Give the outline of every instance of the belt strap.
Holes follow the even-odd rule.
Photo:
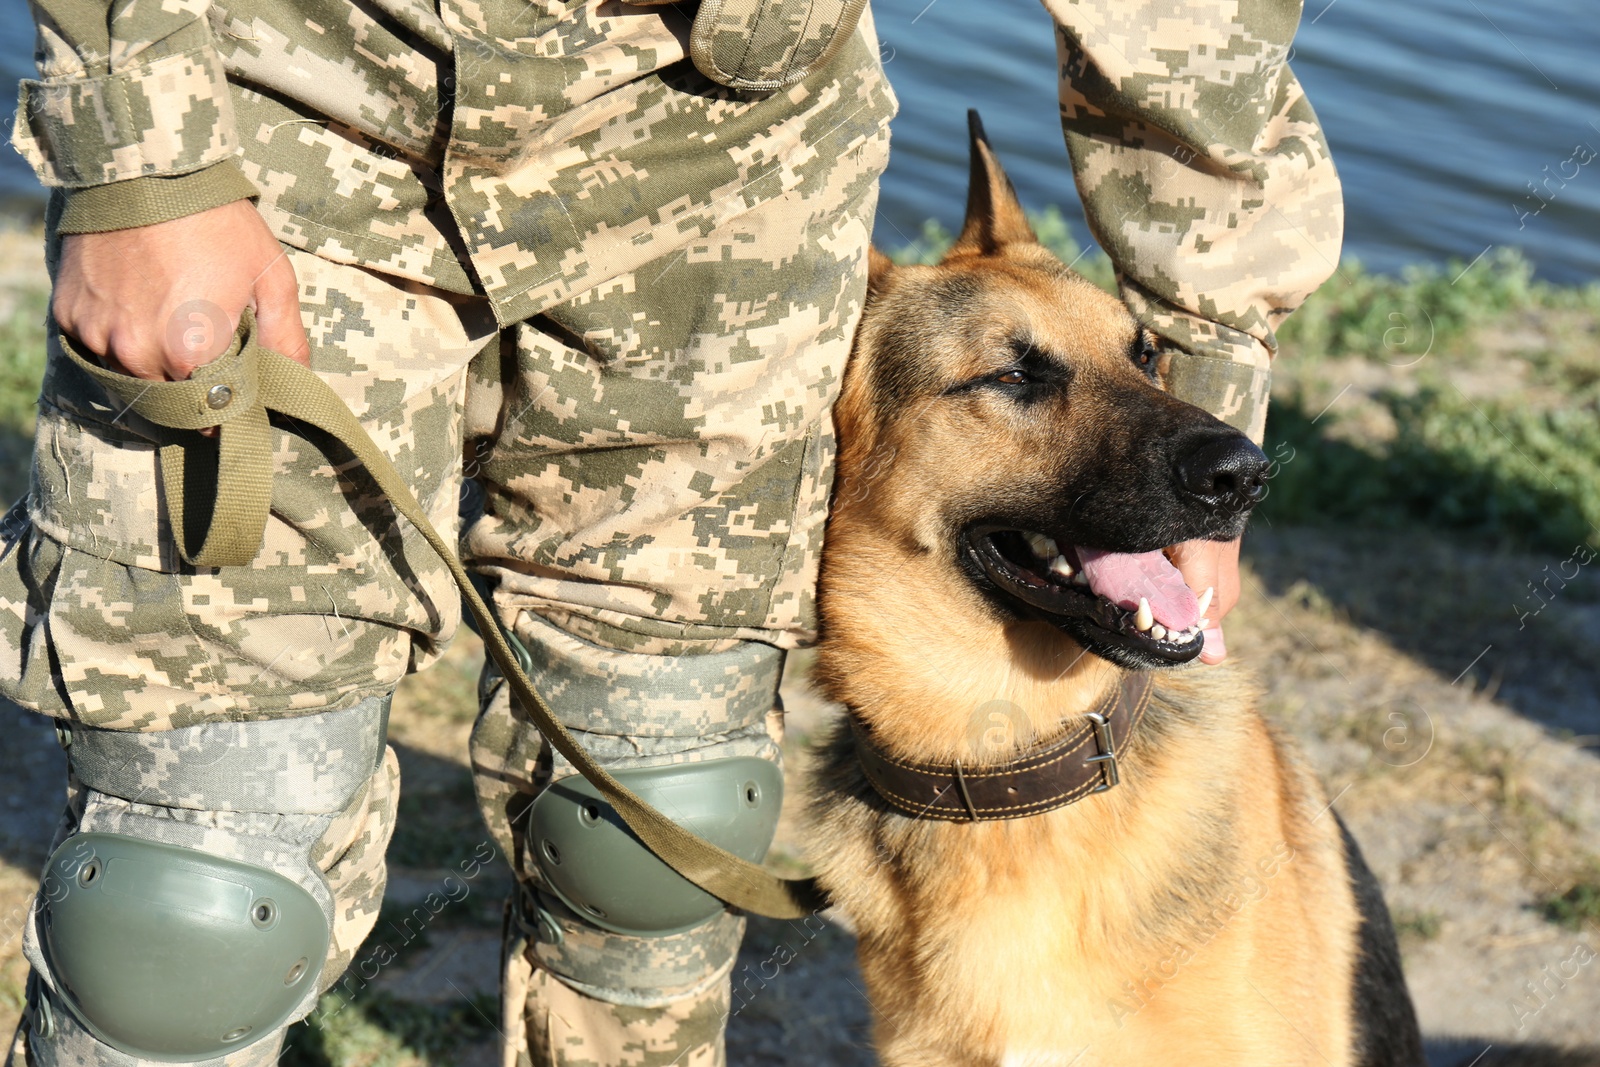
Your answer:
[[[970,821],[1018,818],[1055,809],[1115,786],[1119,780],[1117,762],[1141,721],[1151,696],[1152,682],[1146,673],[1126,674],[1120,683],[1085,720],[1058,738],[1028,750],[1009,763],[996,766],[911,761],[893,757],[876,744],[869,730],[857,720],[854,727],[857,757],[870,784],[885,801],[904,814],[917,818]]]
[[[208,722],[168,731],[138,732],[98,729],[73,722],[68,750],[75,776],[89,788],[134,802],[193,809],[329,815],[343,810],[380,763],[384,749],[390,697],[367,699],[354,707],[307,717],[317,721],[314,729],[305,728],[308,719]]]
[[[826,898],[813,879],[784,879],[694,835],[642,801],[589,756],[530,683],[496,620],[450,547],[429,522],[409,488],[337,394],[311,370],[253,341],[253,318],[247,308],[233,344],[220,357],[181,382],[151,382],[115,373],[86,360],[63,335],[60,345],[72,363],[143,418],[167,431],[160,452],[169,522],[185,559],[199,567],[248,566],[261,544],[271,492],[271,436],[267,411],[278,412],[330,434],[352,452],[394,508],[419,532],[452,574],[490,654],[535,727],[605,798],[647,847],[687,880],[734,907],[775,918],[801,918],[826,905]],[[203,465],[210,475],[202,483],[215,484],[215,500],[208,516],[185,510],[186,472]],[[216,443],[192,431],[220,426]],[[190,556],[188,546],[197,539],[201,547]]]

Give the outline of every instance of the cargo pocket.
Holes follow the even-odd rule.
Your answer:
[[[796,83],[831,60],[849,40],[866,6],[866,0],[702,0],[692,27],[690,47],[692,61],[700,72],[718,84],[745,91],[767,91],[780,89]]]

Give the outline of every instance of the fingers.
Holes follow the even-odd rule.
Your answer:
[[[1238,602],[1240,589],[1238,569],[1240,541],[1236,539],[1230,542],[1196,541],[1186,542],[1171,549],[1171,560],[1191,589],[1202,592],[1208,587],[1215,590],[1206,612],[1209,623],[1203,633],[1205,643],[1200,658],[1203,663],[1212,664],[1224,662],[1228,654],[1221,624],[1223,619]]]
[[[260,343],[308,364],[309,346],[300,318],[297,280],[289,259],[251,202],[242,200],[162,223],[102,233],[70,235],[64,239],[51,310],[63,332],[110,369],[148,380],[182,380],[226,350],[246,306],[258,307]]]
[[[286,256],[279,256],[256,281],[254,296],[258,341],[263,347],[280,353],[306,366],[310,367],[310,346],[301,315],[298,284],[292,265]]]

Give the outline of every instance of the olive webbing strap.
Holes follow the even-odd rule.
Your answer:
[[[270,500],[271,444],[267,411],[274,411],[319,428],[341,442],[362,464],[395,510],[409,520],[449,569],[478,625],[488,651],[540,733],[598,790],[653,853],[696,886],[738,909],[776,918],[801,918],[826,905],[826,896],[812,879],[785,879],[708,842],[667,818],[626,788],[588,755],[533,687],[495,619],[452,550],[428,521],[412,492],[337,394],[310,369],[253,342],[253,321],[247,309],[232,347],[183,382],[150,382],[113,372],[84,359],[64,336],[60,346],[75,365],[144,419],[162,429],[161,458],[169,519],[185,560],[199,567],[247,566],[259,550]],[[185,542],[185,473],[194,470],[194,459],[213,455],[212,443],[191,431],[219,425],[213,472],[217,493],[201,548],[191,556]]]

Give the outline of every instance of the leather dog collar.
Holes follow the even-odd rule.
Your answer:
[[[869,728],[853,721],[857,757],[870,784],[889,805],[910,817],[962,821],[997,820],[1023,817],[1052,810],[1115,786],[1119,779],[1117,760],[1143,717],[1151,696],[1152,682],[1147,672],[1126,673],[1120,683],[1087,717],[1087,722],[1044,744],[1035,746],[1007,765],[964,768],[960,762],[930,763],[902,760],[890,756],[873,742]]]

